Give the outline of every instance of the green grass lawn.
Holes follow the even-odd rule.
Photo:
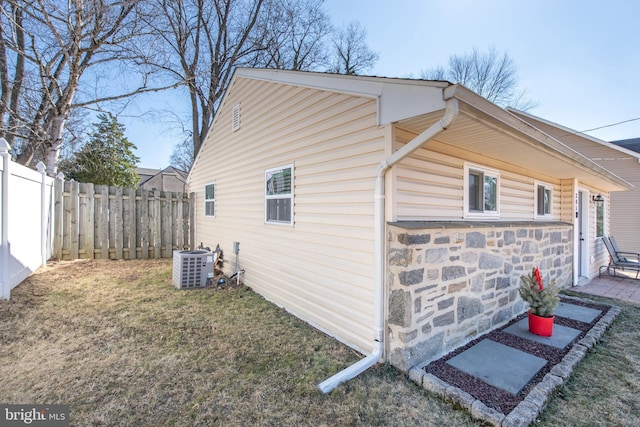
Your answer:
[[[0,403],[70,404],[72,425],[225,426],[281,425],[302,426],[396,426],[413,425],[458,426],[477,425],[466,412],[426,392],[390,366],[380,364],[324,396],[317,388],[318,383],[359,359],[361,355],[305,324],[246,288],[177,290],[171,285],[171,260],[141,261],[81,261],[56,264],[31,276],[12,292],[12,301],[0,301]],[[602,425],[634,425],[640,409],[640,307],[620,304],[624,311],[542,415],[538,424],[563,426]]]

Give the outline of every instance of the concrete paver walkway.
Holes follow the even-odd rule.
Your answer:
[[[593,347],[620,312],[620,308],[613,306],[608,309],[606,314],[579,340],[580,331],[557,324],[554,325],[554,333],[552,337],[540,337],[529,332],[526,318],[505,327],[503,331],[536,343],[568,350],[561,362],[555,365],[512,411],[506,414],[489,407],[474,397],[419,367],[412,368],[409,374],[410,378],[428,390],[453,401],[470,411],[473,418],[479,419],[495,426],[507,427],[522,426],[532,423],[558,388],[568,379],[573,369],[582,359],[588,350]],[[497,388],[514,395],[518,394],[547,363],[545,359],[532,355],[528,352],[505,346],[488,338],[484,338],[471,347],[450,359],[446,363]],[[598,309],[584,307],[570,302],[581,298],[565,297],[565,301],[561,302],[556,313],[558,316],[589,323],[598,317],[602,312]],[[590,290],[603,285],[606,290],[606,283],[596,283]]]
[[[529,331],[528,318],[525,318],[502,330],[505,331],[504,332],[545,345],[559,349],[564,349],[577,338],[581,331],[571,328],[563,326],[558,324],[554,324],[553,329],[553,333],[550,337],[535,335]]]
[[[501,344],[485,338],[475,345],[449,360],[446,363],[460,370],[478,378],[496,387],[517,395],[545,365],[548,361],[524,352]],[[527,317],[503,329],[504,332],[538,343],[561,349],[568,347],[580,335],[581,331],[557,324],[554,325],[553,336],[545,337],[532,334],[529,330]],[[589,317],[589,323],[602,313],[601,311],[563,302],[556,314],[575,320],[579,320]]]
[[[449,360],[446,363],[468,374],[478,378],[489,384],[515,395],[519,393],[547,363],[547,360],[485,338],[475,345]]]
[[[503,331],[532,341],[560,348],[572,347],[565,356],[524,399],[511,413],[505,414],[488,407],[467,393],[451,385],[418,367],[411,369],[409,377],[426,389],[453,401],[468,409],[473,417],[497,426],[517,426],[530,424],[542,410],[550,397],[568,378],[576,364],[582,359],[589,348],[593,347],[621,310],[614,305],[580,341],[574,342],[579,332],[571,328],[565,328],[554,324],[554,336],[550,338],[534,336],[529,332],[526,318],[508,327]],[[531,379],[547,361],[505,346],[485,338],[450,360],[446,363],[501,389],[516,395]],[[631,302],[640,305],[640,281],[629,277],[614,277],[604,275],[593,279],[587,284],[570,288],[569,290],[586,295],[593,295]],[[572,297],[568,297],[569,301],[560,303],[556,312],[558,316],[589,323],[600,315],[601,311],[569,303]]]

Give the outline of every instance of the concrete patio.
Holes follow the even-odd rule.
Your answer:
[[[614,299],[640,304],[640,280],[633,279],[632,273],[628,273],[628,278],[620,277],[615,277],[604,274],[600,277],[596,277],[586,284],[581,286],[572,287],[570,290],[587,295],[592,295]],[[618,271],[617,275],[624,275],[625,271]]]

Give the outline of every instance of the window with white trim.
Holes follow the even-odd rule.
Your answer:
[[[293,225],[293,191],[294,187],[293,176],[293,165],[287,165],[281,167],[269,169],[265,171],[265,223],[272,223],[288,225]]]
[[[215,217],[215,185],[216,184],[213,183],[205,185],[204,198],[205,216],[210,217]]]
[[[466,217],[498,217],[499,213],[499,190],[500,180],[498,171],[469,164],[465,164],[464,169],[464,188],[465,196],[464,205]]]
[[[540,182],[535,182],[535,194],[536,216],[542,217],[545,216],[551,216],[552,212],[552,186],[548,184]]]

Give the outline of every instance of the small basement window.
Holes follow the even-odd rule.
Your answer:
[[[265,222],[287,225],[293,225],[293,165],[287,165],[281,167],[265,170]]]
[[[550,216],[552,212],[552,186],[548,184],[538,182],[535,187],[536,189],[535,196],[536,212],[536,216]]]
[[[499,213],[499,171],[492,170],[472,165],[465,164],[464,170],[465,172],[465,217],[472,217],[477,216],[482,217],[497,217]]]
[[[205,185],[205,195],[204,199],[205,211],[205,217],[215,217],[215,185],[216,184],[213,183]]]

